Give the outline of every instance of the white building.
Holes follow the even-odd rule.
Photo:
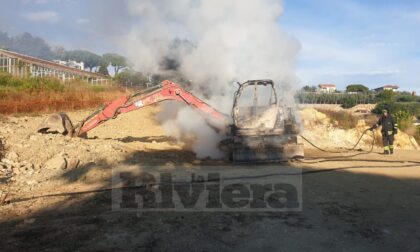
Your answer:
[[[83,70],[84,70],[84,62],[79,62],[71,60],[67,61],[58,60],[54,60],[54,62],[59,64],[62,65],[78,69]]]
[[[319,84],[318,87],[318,91],[322,93],[335,93],[337,89],[335,84]]]
[[[375,89],[374,90],[378,92],[388,90],[393,91],[397,91],[399,88],[399,86],[395,85],[386,85]]]

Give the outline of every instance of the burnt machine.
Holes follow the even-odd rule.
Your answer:
[[[231,125],[231,134],[233,141],[232,156],[233,162],[260,162],[281,161],[304,156],[303,144],[298,144],[297,137],[298,133],[298,129],[295,118],[292,113],[292,109],[284,104],[280,102],[272,80],[251,80],[241,84],[239,82],[239,87],[234,96],[234,100],[232,110],[233,125]]]
[[[77,124],[73,124],[69,117],[64,113],[54,114],[45,119],[38,128],[38,132],[56,132],[74,137],[86,136],[87,132],[109,120],[115,118],[120,114],[125,113],[142,108],[146,106],[168,100],[173,100],[182,102],[204,112],[211,121],[218,120],[217,127],[230,127],[230,133],[227,137],[230,141],[228,151],[234,162],[265,162],[282,161],[292,158],[303,157],[303,145],[297,143],[297,132],[296,122],[290,108],[279,102],[273,81],[269,80],[254,80],[239,84],[239,89],[235,92],[231,120],[226,116],[186,90],[176,83],[167,80],[158,85],[144,90],[140,92],[124,96],[102,106]],[[226,132],[222,128],[220,132]]]

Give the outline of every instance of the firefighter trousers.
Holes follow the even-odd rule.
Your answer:
[[[387,132],[383,132],[382,135],[383,144],[384,148],[385,151],[389,151],[394,149],[393,142],[394,144],[394,135],[392,134],[388,134]]]

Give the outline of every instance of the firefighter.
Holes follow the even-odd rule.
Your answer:
[[[398,126],[394,118],[389,112],[387,109],[384,109],[382,114],[377,123],[370,128],[372,131],[377,128],[377,127],[382,126],[382,130],[381,130],[383,142],[384,150],[384,154],[393,154],[394,152],[394,148],[393,144],[394,140],[394,134],[395,136],[398,132]]]

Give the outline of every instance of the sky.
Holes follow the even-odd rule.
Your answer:
[[[283,0],[284,12],[277,22],[286,32],[299,41],[301,49],[298,56],[296,71],[301,86],[328,83],[336,84],[342,90],[349,84],[364,84],[372,89],[387,84],[398,84],[402,90],[420,92],[420,46],[420,1],[410,0]],[[106,35],[112,33],[118,36],[118,32],[124,28],[124,22],[130,22],[127,18],[117,18],[109,17],[109,22],[117,22],[117,25],[110,26],[98,24],[95,17],[102,14],[102,7],[109,4],[113,6],[113,15],[119,15],[118,1],[108,0],[0,0],[0,30],[13,35],[26,32],[42,37],[52,46],[62,46],[68,49],[86,49],[98,53],[119,52],[118,47]]]

